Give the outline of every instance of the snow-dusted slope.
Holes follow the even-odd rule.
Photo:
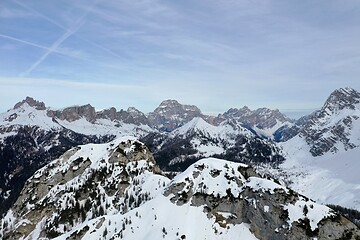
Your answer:
[[[95,219],[77,227],[72,231],[61,236],[55,239],[62,240],[74,235],[76,239],[135,239],[139,240],[156,239],[174,240],[175,239],[211,239],[215,240],[219,239],[242,239],[253,240],[258,239],[253,235],[249,229],[249,225],[245,223],[234,225],[229,225],[229,228],[220,227],[219,223],[216,222],[216,217],[209,219],[203,209],[199,207],[193,206],[189,203],[181,206],[171,203],[167,197],[160,195],[157,198],[146,203],[142,206],[123,215],[111,215]],[[89,229],[85,233],[84,229]],[[226,213],[223,214],[228,217]]]
[[[92,144],[80,146],[70,150],[61,157],[39,170],[27,182],[18,201],[2,221],[0,232],[3,239],[47,239],[55,237],[60,240],[65,239],[198,239],[294,239],[337,239],[347,236],[352,240],[359,236],[359,228],[327,207],[316,203],[269,179],[260,178],[248,165],[212,158],[208,158],[198,161],[172,180],[162,176],[147,148],[134,138],[121,138],[106,144]]]
[[[8,136],[16,134],[19,127],[24,126],[31,126],[31,127],[35,126],[47,131],[54,130],[60,130],[62,127],[47,116],[47,110],[39,110],[31,106],[26,102],[25,103],[16,108],[10,110],[4,113],[0,113],[0,139],[4,139]]]

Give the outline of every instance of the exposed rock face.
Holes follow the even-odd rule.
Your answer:
[[[133,107],[129,107],[126,111],[122,110],[118,111],[113,106],[112,108],[97,112],[96,114],[96,118],[99,119],[108,119],[112,121],[120,121],[126,123],[138,125],[144,124],[142,125],[149,125],[149,122],[146,116],[140,111]]]
[[[287,117],[278,110],[273,110],[266,108],[260,108],[253,111],[246,106],[243,107],[239,109],[233,108],[230,109],[226,112],[218,116],[219,122],[222,119],[235,119],[240,122],[244,125],[250,128],[254,129],[258,128],[259,129],[268,129],[277,128],[273,131],[284,125],[288,125],[293,121]]]
[[[201,111],[195,106],[191,105],[183,105],[179,103],[175,100],[164,100],[160,105],[160,106],[155,109],[154,112],[149,113],[148,118],[152,126],[156,127],[160,130],[169,132],[183,125],[191,120],[195,117],[201,117],[202,115]]]
[[[143,113],[137,109],[133,107],[129,107],[126,112],[128,114],[126,118],[123,118],[123,121],[126,123],[132,123],[138,125],[142,124],[146,125],[150,125],[150,124],[147,118],[144,113]]]
[[[71,122],[84,118],[88,121],[92,123],[96,122],[96,115],[95,108],[89,104],[86,105],[69,107],[62,110],[55,110],[57,111],[50,110],[47,112],[48,116],[62,120],[67,120],[65,121]]]
[[[351,88],[342,88],[335,90],[329,97],[326,101],[322,109],[322,115],[320,116],[330,115],[340,111],[344,109],[348,109],[355,110],[360,101],[360,93],[355,90]]]
[[[146,146],[132,138],[123,138],[103,145],[90,144],[74,148],[68,151],[58,159],[39,170],[27,181],[18,199],[6,217],[1,226],[4,226],[2,239],[18,239],[22,237],[39,238],[52,238],[61,234],[83,221],[109,214],[124,213],[140,205],[151,198],[158,192],[155,188],[166,183],[167,179],[153,173],[160,173],[159,168],[155,166],[155,162],[149,150]],[[145,179],[155,183],[150,192],[140,187],[138,183],[144,183]],[[39,234],[33,232],[38,224],[42,224]]]
[[[15,103],[14,109],[20,108],[20,107],[26,103],[30,106],[33,107],[38,110],[45,110],[46,108],[45,104],[43,102],[37,101],[30,97],[26,97],[26,99],[16,104]]]

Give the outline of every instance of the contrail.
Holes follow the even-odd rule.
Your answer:
[[[2,34],[0,34],[0,37],[3,38],[8,39],[24,44],[35,47],[45,50],[50,50],[50,48],[46,46],[31,42],[21,39],[8,35]],[[60,51],[57,49],[52,51],[62,55],[73,58],[78,59],[80,59],[85,60],[85,59],[71,55],[72,54],[67,54],[66,52]]]
[[[52,52],[56,52],[57,48],[67,39],[72,35],[78,31],[80,27],[84,24],[84,20],[89,12],[94,6],[95,4],[92,5],[92,6],[88,8],[84,14],[68,29],[66,31],[59,39],[55,41],[52,45],[47,51],[47,52],[42,55],[40,59],[35,62],[31,67],[24,72],[25,73],[20,74],[20,77],[24,77],[28,75],[44,61]]]
[[[14,0],[15,3],[24,8],[36,14],[42,18],[53,24],[62,29],[66,31],[67,30],[65,26],[62,25],[56,21],[50,18],[36,10],[16,0]],[[127,60],[129,59],[125,57],[118,54],[107,48],[88,39],[81,37],[81,36],[74,33],[74,37],[75,36],[82,40],[87,42],[96,47],[110,54],[111,55],[121,59],[125,59]],[[101,1],[96,1],[94,5],[96,5],[96,4]],[[89,9],[88,12],[90,11]]]
[[[27,76],[29,74],[37,67],[53,52],[57,52],[57,48],[67,39],[79,29],[84,23],[83,18],[82,18],[66,32],[60,38],[54,42],[50,48],[48,48],[47,52],[43,55],[42,55],[40,59],[35,62],[32,66],[19,76],[23,77]]]
[[[0,34],[0,37],[12,40],[18,42],[32,46],[43,49],[48,50],[49,50],[49,48],[45,46],[34,43],[28,41],[13,37],[8,35]]]

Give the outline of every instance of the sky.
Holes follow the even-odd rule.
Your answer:
[[[309,112],[321,107],[330,93],[339,87],[351,87],[360,91],[360,0],[310,0],[292,1],[270,0],[186,0],[178,1],[144,0],[133,1],[111,0],[63,0],[51,1],[29,0],[2,0],[0,4],[0,112],[5,111],[27,96],[43,101],[49,106],[56,108],[89,103],[99,109],[114,107],[119,109],[133,106],[146,113],[152,111],[165,99],[177,99],[180,103],[197,105],[204,113],[217,115],[232,107],[248,106],[252,109],[266,107],[293,114]]]

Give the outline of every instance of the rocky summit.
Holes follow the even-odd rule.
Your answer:
[[[359,239],[360,231],[358,227],[326,206],[321,205],[295,192],[271,179],[262,178],[248,165],[212,158],[207,158],[199,161],[171,180],[166,177],[157,166],[148,148],[133,138],[121,138],[106,144],[91,144],[75,147],[36,172],[26,183],[19,198],[1,222],[1,234],[3,239],[168,239],[300,239]],[[194,228],[194,224],[202,227]]]
[[[164,100],[153,112],[149,113],[148,118],[151,125],[163,131],[169,132],[185,124],[191,120],[195,117],[199,117],[203,116],[200,110],[196,106],[192,105],[185,105],[181,104],[175,100]]]

